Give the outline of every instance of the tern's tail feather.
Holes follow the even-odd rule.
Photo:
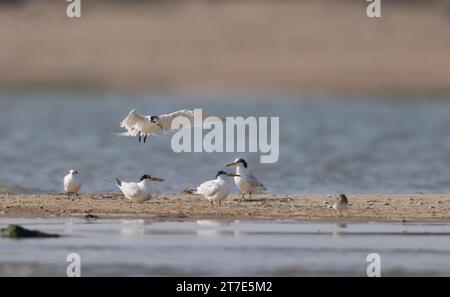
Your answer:
[[[139,131],[137,130],[132,130],[128,131],[120,133],[113,133],[121,137],[136,137],[139,133]]]
[[[197,189],[196,188],[188,187],[186,188],[180,193],[185,194],[198,194],[197,191]]]
[[[115,179],[116,181],[117,186],[119,186],[119,188],[122,184],[122,182],[117,178]]]
[[[262,183],[261,185],[257,187],[252,190],[252,193],[259,194],[264,194],[267,190],[267,189]]]

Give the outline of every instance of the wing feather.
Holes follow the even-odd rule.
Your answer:
[[[139,196],[141,192],[141,188],[139,187],[137,183],[130,183],[122,182],[122,185],[120,186],[119,187],[126,196],[130,198],[138,197]]]
[[[253,174],[249,174],[247,177],[248,181],[252,187],[260,191],[262,191],[266,190],[265,186],[260,182],[257,179]]]
[[[194,117],[202,115],[201,116],[202,121],[206,120],[214,122],[223,121],[224,119],[220,117],[214,117],[204,112],[199,113],[199,112],[191,110],[181,110],[167,114],[164,114],[159,117],[160,124],[162,128],[165,132],[172,132],[173,130],[171,126],[172,126],[172,121],[178,117],[183,117],[187,118],[190,122],[193,127],[194,125]]]
[[[133,109],[127,116],[120,124],[120,126],[128,131],[121,133],[117,135],[127,137],[135,137],[140,133],[151,136],[155,134],[160,127],[151,121],[149,116],[143,116],[139,114]]]
[[[217,192],[219,189],[219,187],[215,180],[211,180],[203,183],[199,186],[197,188],[197,193],[200,194],[201,194],[207,197],[214,196]]]

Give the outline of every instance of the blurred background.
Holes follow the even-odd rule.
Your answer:
[[[332,1],[312,0],[209,0],[97,1],[81,0],[82,18],[68,18],[65,13],[68,2],[61,0],[2,0],[0,7],[0,184],[9,191],[28,192],[62,191],[61,178],[69,168],[77,168],[85,180],[83,191],[114,191],[113,178],[134,179],[144,173],[162,176],[168,181],[159,189],[163,192],[177,192],[211,177],[227,163],[237,157],[247,158],[253,170],[273,193],[330,193],[341,192],[388,193],[445,192],[450,190],[450,1],[442,0],[420,1],[382,0],[382,18],[369,18],[366,14],[368,2],[361,0]],[[111,133],[120,131],[118,123],[133,108],[144,114],[155,114],[196,107],[224,116],[280,116],[280,161],[274,164],[258,164],[259,154],[216,153],[175,154],[170,149],[170,138],[157,138],[142,146],[133,139],[120,139]]]
[[[2,87],[82,88],[158,90],[279,90],[298,93],[325,92],[365,93],[370,92],[435,92],[448,91],[450,87],[450,0],[398,0],[382,1],[382,18],[368,18],[366,14],[367,1],[361,0],[332,1],[312,0],[172,0],[98,1],[82,0],[82,19],[69,19],[65,13],[68,2],[61,0],[3,0],[0,9],[0,35],[2,45],[0,49],[0,83]]]

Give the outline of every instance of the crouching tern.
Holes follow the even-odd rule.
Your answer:
[[[143,175],[140,180],[140,182],[124,182],[116,178],[116,183],[119,188],[122,192],[126,198],[134,202],[142,203],[154,197],[150,185],[152,181],[161,182],[165,180],[157,177],[152,177],[149,175]]]
[[[227,164],[227,167],[234,166],[236,167],[236,175],[234,179],[236,185],[240,190],[242,194],[242,198],[245,198],[245,194],[249,194],[249,198],[251,198],[252,193],[262,193],[267,190],[263,184],[257,180],[257,178],[249,171],[247,162],[244,159],[240,158],[234,161],[234,162]]]
[[[213,206],[213,202],[218,202],[220,206],[222,201],[227,197],[229,193],[231,188],[231,183],[227,176],[237,176],[233,173],[228,173],[224,171],[218,171],[214,180],[210,180],[205,182],[189,193],[203,195]]]
[[[213,117],[205,113],[200,109],[192,110],[180,110],[168,114],[145,116],[138,114],[134,108],[120,124],[120,127],[126,129],[126,132],[116,133],[120,136],[125,137],[137,137],[140,143],[142,139],[145,144],[148,136],[155,136],[160,129],[166,134],[174,131],[176,129],[172,129],[172,121],[178,117],[183,117],[188,119],[193,126],[194,124],[194,118],[198,118],[202,124],[204,119],[212,122],[223,121],[224,119],[220,117]]]
[[[66,195],[74,194],[77,196],[79,191],[80,191],[81,186],[81,182],[78,176],[78,171],[71,169],[68,174],[64,177],[63,182],[64,180],[64,190]]]
[[[347,209],[348,205],[348,199],[345,194],[340,194],[337,198],[335,203],[334,203],[332,207],[336,210],[337,210],[340,215],[342,211],[346,209]]]

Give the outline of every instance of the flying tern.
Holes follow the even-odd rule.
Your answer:
[[[157,132],[161,130],[165,133],[173,132],[176,129],[172,129],[172,121],[178,117],[184,117],[188,119],[192,125],[194,122],[194,118],[198,117],[203,124],[203,120],[212,122],[217,121],[223,121],[224,119],[220,117],[213,117],[199,110],[181,110],[166,114],[158,115],[145,116],[138,113],[133,109],[120,124],[120,128],[125,128],[126,132],[118,133],[119,136],[126,137],[138,137],[139,142],[143,141],[145,143],[148,136],[153,136],[158,135]]]

